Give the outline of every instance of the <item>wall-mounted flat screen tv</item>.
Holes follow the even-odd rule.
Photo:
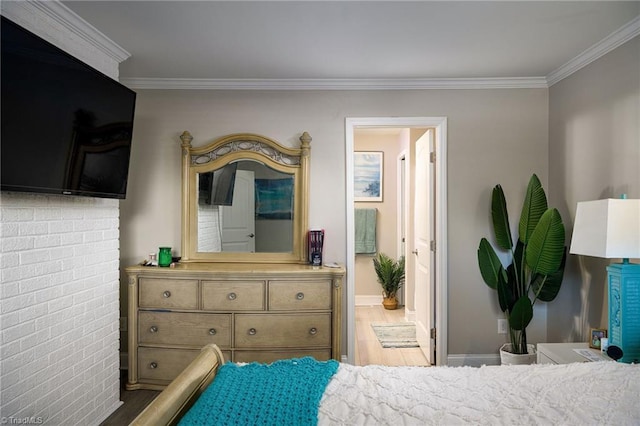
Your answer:
[[[1,21],[1,60],[0,65],[1,97],[1,158],[0,183],[2,191],[36,192],[123,199],[126,195],[136,94],[128,88],[2,16]]]

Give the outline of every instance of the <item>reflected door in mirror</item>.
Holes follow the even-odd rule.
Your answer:
[[[229,252],[255,252],[255,218],[253,213],[255,210],[255,181],[254,172],[245,170],[238,170],[236,175],[233,202],[231,206],[222,206],[222,251]]]

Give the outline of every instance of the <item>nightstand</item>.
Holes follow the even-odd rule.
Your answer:
[[[591,361],[578,353],[573,349],[585,349],[602,361],[611,361],[613,360],[600,350],[589,348],[588,343],[541,343],[537,345],[537,364],[565,364],[575,362],[586,362]]]

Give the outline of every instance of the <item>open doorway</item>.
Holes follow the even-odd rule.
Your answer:
[[[433,213],[434,230],[433,235],[433,246],[436,250],[433,257],[434,269],[433,286],[435,298],[430,302],[435,313],[433,321],[435,350],[435,356],[429,358],[437,365],[446,364],[446,289],[446,118],[438,117],[416,117],[404,118],[400,117],[380,118],[347,118],[346,123],[347,192],[347,301],[346,305],[347,331],[347,361],[351,363],[355,362],[355,319],[356,301],[355,286],[354,197],[354,136],[356,129],[429,128],[433,130],[433,165],[436,178],[433,192],[436,209]],[[404,297],[411,309],[411,299],[415,292],[409,284],[405,291]],[[413,241],[404,248],[399,244],[398,251],[405,251],[413,247]],[[406,240],[414,237],[407,235]],[[388,161],[396,161],[395,157]]]

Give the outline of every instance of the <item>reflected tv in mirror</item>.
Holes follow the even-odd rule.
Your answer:
[[[36,192],[123,199],[126,195],[136,94],[128,88],[2,16],[1,21],[1,167],[0,183],[2,191]]]
[[[235,180],[237,167],[237,163],[231,163],[220,169],[205,173],[199,173],[199,202],[203,204],[222,206],[231,206],[233,203],[233,197],[235,185]]]

